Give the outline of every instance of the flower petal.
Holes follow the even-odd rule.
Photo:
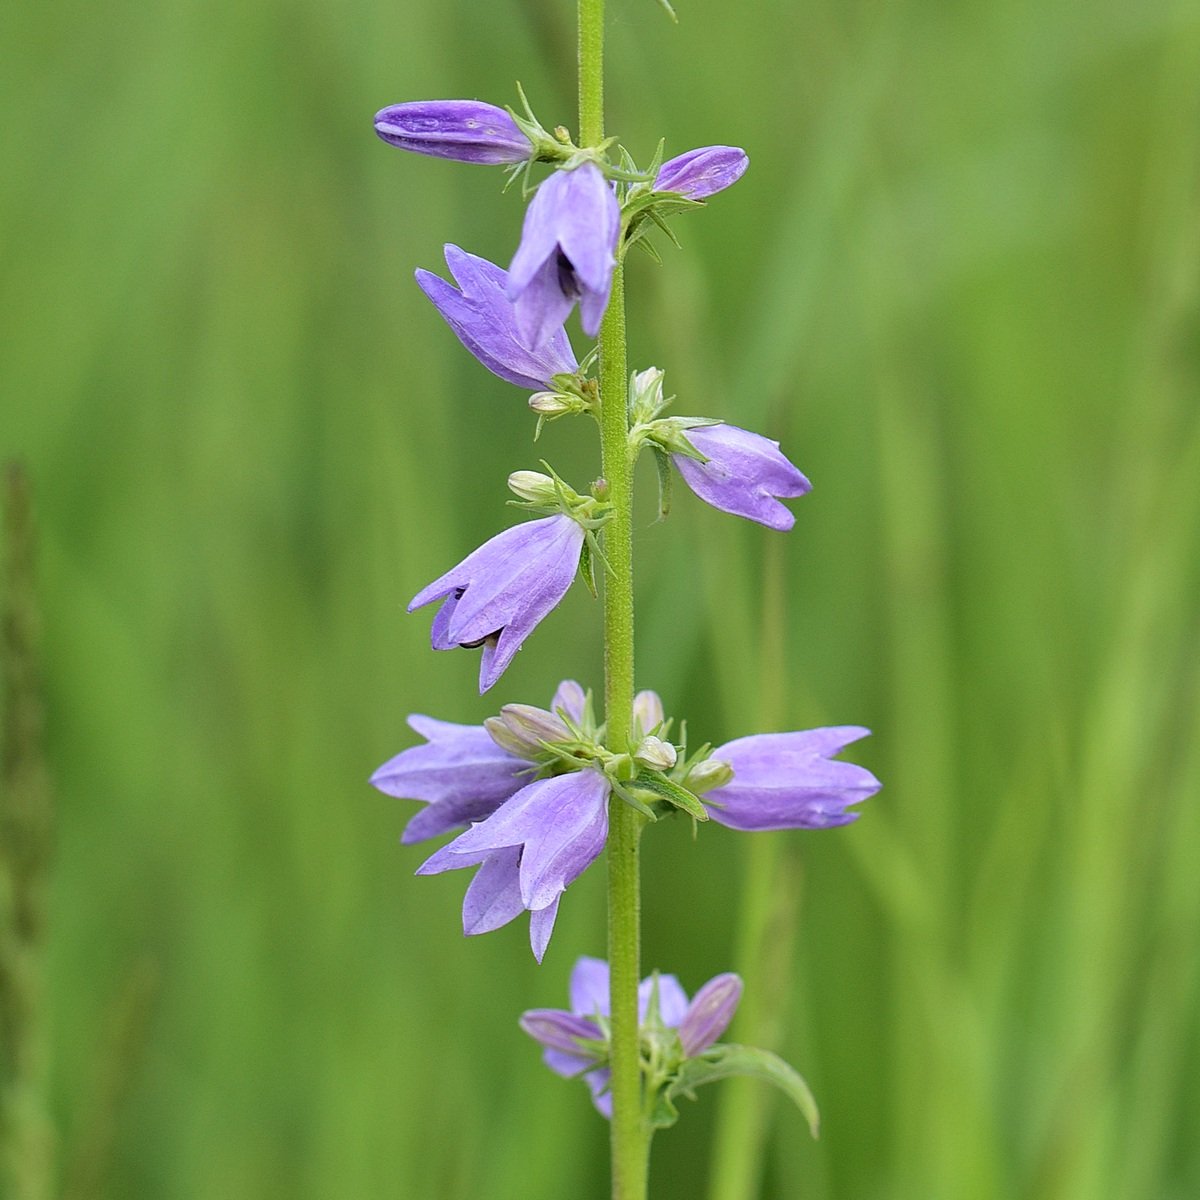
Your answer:
[[[535,348],[519,331],[514,308],[507,295],[507,273],[496,265],[448,243],[445,248],[446,263],[459,287],[455,288],[429,271],[417,270],[416,281],[469,352],[497,376],[516,385],[535,391],[551,386],[555,374],[574,373],[578,366],[562,323],[548,330],[542,344]]]
[[[415,815],[406,828],[402,840],[409,844],[488,817],[526,782],[520,773],[528,764],[498,748],[481,727],[452,724],[417,714],[409,717],[409,725],[428,740],[426,744],[410,747],[384,764],[371,776],[371,784],[387,795],[426,802],[430,806]]]
[[[576,725],[582,721],[586,697],[585,689],[576,680],[563,680],[556,690],[550,706],[552,712],[563,714]]]
[[[513,847],[494,852],[480,866],[465,893],[462,912],[464,935],[472,936],[490,932],[507,924],[523,912],[525,907],[521,901],[519,881],[520,849]]]
[[[602,1040],[601,1031],[593,1022],[562,1010],[546,1009],[537,1009],[524,1012],[518,1020],[522,1030],[546,1048],[577,1058],[583,1065],[571,1074],[577,1074],[595,1059],[581,1051],[577,1039]]]
[[[556,918],[561,897],[557,896],[543,908],[530,910],[530,936],[531,948],[538,964],[542,962],[555,925]]]
[[[591,1072],[584,1076],[590,1090],[593,1103],[598,1112],[611,1121],[613,1104],[612,1095],[610,1088],[611,1078],[611,1068],[605,1067]]]
[[[679,1025],[680,1039],[685,1057],[692,1057],[702,1052],[715,1043],[728,1026],[733,1017],[742,994],[742,980],[734,973],[725,973],[710,980],[698,990]]]
[[[688,1008],[688,998],[677,977],[670,974],[659,974],[657,978],[659,1014],[664,1026],[673,1028],[678,1026]],[[639,1014],[639,1023],[644,1023],[647,1018],[650,999],[654,983],[654,976],[650,976],[640,982],[638,992]]]
[[[606,960],[584,956],[578,959],[572,971],[569,984],[569,993],[571,1008],[574,1013],[581,1016],[609,1016],[610,970]]]

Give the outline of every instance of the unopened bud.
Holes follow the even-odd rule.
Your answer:
[[[656,692],[649,690],[643,690],[636,695],[633,704],[633,720],[640,733],[647,734],[657,729],[663,724],[665,717],[662,701]]]
[[[536,756],[543,750],[543,743],[569,740],[571,736],[567,727],[559,717],[547,710],[524,704],[509,704],[502,708],[498,720],[505,726],[514,744],[522,745],[524,749],[516,752],[528,757]]]
[[[667,770],[675,765],[677,757],[675,747],[659,738],[654,736],[648,736],[643,739],[634,752],[634,758],[638,763],[656,770]]]
[[[548,476],[539,472],[524,470],[519,470],[509,475],[508,486],[513,493],[522,499],[536,503],[552,502],[557,496],[554,480]]]
[[[725,786],[734,778],[733,768],[727,761],[711,758],[701,762],[689,772],[686,784],[693,792],[704,792]]]
[[[512,732],[500,717],[493,716],[485,719],[483,723],[485,729],[495,744],[503,750],[520,757],[526,758],[531,756],[527,743]]]
[[[543,391],[530,396],[528,403],[532,411],[544,416],[557,416],[571,411],[577,406],[572,397],[557,392]]]
[[[711,1047],[730,1024],[742,995],[742,981],[736,974],[726,973],[711,980],[698,991],[689,1006],[678,1028],[679,1038],[685,1057],[694,1057]]]
[[[660,369],[652,367],[643,371],[635,373],[631,381],[631,392],[630,409],[634,422],[644,422],[653,419],[665,406],[663,395],[663,386],[664,372]]]

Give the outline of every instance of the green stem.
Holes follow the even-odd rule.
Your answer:
[[[610,968],[611,1055],[613,1114],[611,1125],[613,1200],[644,1200],[647,1193],[649,1134],[643,1119],[637,1000],[640,971],[640,896],[638,846],[643,817],[615,796],[610,801],[608,851],[608,945]],[[634,672],[632,556],[632,463],[628,445],[627,370],[623,271],[619,265],[614,272],[611,295],[599,333],[600,416],[602,469],[614,515],[605,528],[604,549],[608,564],[604,590],[605,673],[605,710],[608,746],[619,753],[630,749]],[[580,136],[583,146],[596,146],[604,137],[603,74],[604,0],[578,0]]]

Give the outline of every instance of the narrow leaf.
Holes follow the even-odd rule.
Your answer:
[[[792,1099],[802,1112],[814,1138],[819,1134],[819,1114],[816,1102],[806,1082],[798,1072],[778,1056],[766,1050],[734,1044],[718,1044],[698,1057],[686,1061],[676,1078],[665,1091],[665,1117],[674,1110],[673,1101],[680,1095],[692,1097],[695,1088],[717,1080],[737,1076],[753,1077],[775,1085]],[[654,1119],[659,1115],[656,1107]]]

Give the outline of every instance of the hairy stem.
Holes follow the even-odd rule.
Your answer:
[[[610,801],[608,852],[608,947],[610,967],[611,1049],[613,1116],[611,1124],[613,1200],[645,1200],[647,1185],[649,1135],[643,1120],[636,991],[640,974],[640,898],[638,845],[643,817],[615,796]],[[632,554],[632,466],[628,446],[626,334],[622,268],[615,269],[611,297],[600,330],[600,412],[602,469],[614,515],[605,529],[604,548],[610,569],[605,574],[604,601],[605,663],[605,711],[609,747],[619,752],[629,749],[634,681]],[[598,144],[604,137],[603,81],[604,0],[579,0],[579,86],[581,143],[588,147]]]

